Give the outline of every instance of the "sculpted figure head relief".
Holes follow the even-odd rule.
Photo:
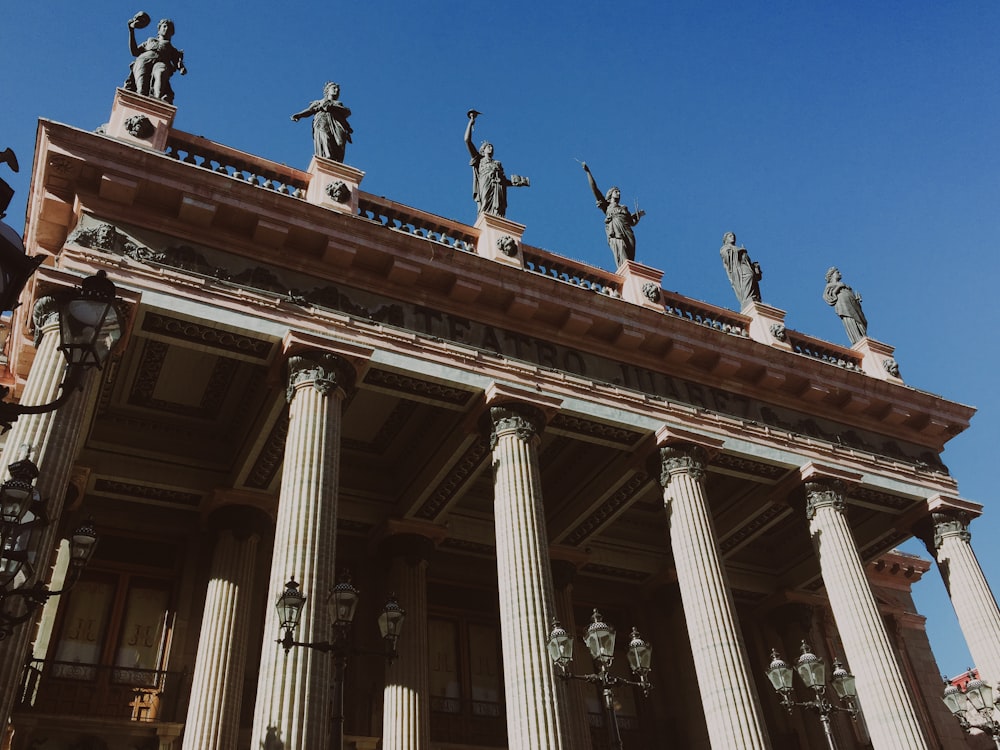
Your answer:
[[[339,100],[340,88],[339,83],[327,82],[324,87],[324,98],[311,102],[309,106],[300,112],[291,115],[291,119],[296,122],[305,117],[312,117],[312,130],[314,142],[314,155],[343,163],[345,156],[346,144],[352,142],[351,135],[353,131],[348,121],[351,111]]]
[[[621,203],[621,191],[617,186],[610,187],[606,193],[602,194],[587,164],[582,161],[582,167],[586,173],[589,185],[596,200],[597,206],[605,215],[605,230],[608,243],[614,255],[617,268],[621,268],[625,262],[635,260],[636,242],[633,228],[646,213],[637,208],[634,213]]]
[[[175,48],[171,41],[175,29],[173,21],[169,19],[162,19],[158,25],[157,35],[148,39],[140,45],[136,41],[134,30],[145,28],[150,23],[150,17],[145,12],[140,12],[128,21],[130,52],[135,59],[130,67],[130,72],[124,84],[125,89],[173,104],[174,93],[170,84],[170,79],[174,71],[186,76],[187,70],[184,64],[183,51]]]
[[[530,187],[530,179],[517,175],[506,176],[501,163],[493,158],[494,152],[493,144],[484,140],[478,150],[473,145],[472,134],[476,118],[481,114],[474,109],[467,112],[468,120],[464,138],[471,158],[470,165],[473,171],[473,197],[477,204],[479,214],[490,214],[502,217],[506,216],[508,187]]]
[[[842,275],[837,267],[831,267],[826,274],[826,284],[823,294],[824,300],[833,307],[841,319],[852,345],[858,342],[867,336],[867,321],[861,306],[862,297],[842,281]]]
[[[722,261],[731,285],[741,306],[746,306],[749,301],[761,301],[759,282],[762,277],[762,272],[760,264],[751,260],[745,248],[736,244],[736,235],[732,232],[725,232],[723,239],[723,244],[720,251]]]

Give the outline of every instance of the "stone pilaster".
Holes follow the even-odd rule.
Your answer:
[[[211,521],[217,530],[199,639],[183,741],[183,750],[235,750],[238,739],[251,603],[254,594],[253,574],[258,545],[271,523],[259,510],[244,506],[229,506],[217,510]]]
[[[770,747],[755,686],[751,678],[733,601],[722,563],[704,488],[704,480],[708,455],[703,447],[689,443],[664,445],[659,450],[660,476],[668,518],[675,566],[703,706],[712,746],[717,750],[763,749]]]
[[[495,387],[486,393],[492,430],[490,440],[493,455],[497,560],[509,750],[557,750],[569,746],[553,668],[547,653],[546,642],[553,612],[553,590],[541,489],[541,481],[537,450],[545,420],[542,410],[528,403],[508,401]]]
[[[387,667],[383,699],[382,750],[429,750],[430,688],[429,640],[426,569],[435,544],[442,538],[444,528],[430,524],[420,524],[425,529],[417,530],[417,523],[409,523],[383,541],[382,553],[390,557],[389,582],[406,614],[397,649],[399,655],[396,661]]]
[[[962,510],[942,506],[937,508],[926,521],[921,536],[937,563],[974,662],[982,679],[996,688],[1000,683],[1000,611],[990,586],[985,577],[971,544],[971,534],[968,527],[971,516]],[[931,500],[931,507],[942,505]]]
[[[847,520],[843,482],[818,476],[805,484],[806,510],[810,532],[817,554],[831,609],[845,650],[848,667],[856,676],[858,695],[874,750],[925,750],[928,746],[918,721],[912,698],[892,649],[890,639],[867,578]]]
[[[324,351],[308,350],[288,358],[289,420],[275,532],[274,548],[267,591],[274,599],[283,591],[286,581],[293,575],[308,598],[295,637],[300,642],[329,641],[331,624],[324,598],[334,583],[335,550],[342,410],[345,392],[353,386],[355,373],[348,360]],[[330,732],[330,692],[332,681],[331,656],[306,647],[294,647],[286,654],[276,640],[282,635],[275,607],[267,607],[251,747],[327,748]]]
[[[81,390],[73,395],[57,410],[43,414],[27,414],[19,417],[7,437],[0,463],[0,473],[6,475],[8,465],[17,459],[21,445],[31,447],[31,457],[40,471],[35,486],[44,502],[51,524],[41,531],[37,552],[37,574],[40,579],[47,580],[58,537],[58,523],[81,437],[84,419],[94,396],[97,379],[89,370],[83,377]],[[53,299],[46,297],[38,300],[34,309],[37,349],[20,401],[23,405],[39,405],[53,402],[59,395],[66,367],[65,358],[59,350],[59,322]],[[30,620],[17,628],[12,635],[0,642],[0,725],[8,721],[34,633],[34,622]]]
[[[577,568],[577,562],[561,558],[568,550],[562,548],[557,551],[554,547],[551,551],[556,616],[564,629],[575,638],[578,634],[573,605],[573,584]],[[594,689],[587,682],[576,680],[571,680],[564,683],[566,698],[565,702],[567,722],[566,726],[568,746],[574,750],[591,750],[592,742],[587,713],[585,691],[592,693]]]

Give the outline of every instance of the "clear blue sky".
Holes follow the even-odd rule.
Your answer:
[[[525,242],[611,269],[614,264],[578,159],[588,161],[602,189],[619,184],[625,201],[648,212],[637,229],[637,261],[665,270],[665,287],[720,305],[737,307],[717,254],[724,231],[732,230],[764,268],[763,301],[787,311],[788,327],[846,345],[840,320],[821,299],[825,269],[838,264],[847,282],[862,293],[871,336],[894,346],[907,384],[980,408],[970,430],[950,443],[945,455],[963,497],[986,504],[986,516],[973,524],[973,543],[988,577],[1000,581],[999,512],[994,470],[1000,438],[1000,397],[996,394],[998,325],[990,321],[998,286],[996,241],[1000,234],[1000,58],[997,54],[1000,3],[927,0],[819,3],[748,0],[613,3],[549,1],[289,3],[174,0],[158,4],[42,0],[5,3],[0,51],[0,147],[13,146],[22,162],[20,175],[0,174],[19,191],[6,220],[21,229],[38,117],[92,130],[107,121],[115,88],[123,82],[129,62],[126,22],[138,9],[176,20],[175,45],[185,50],[189,76],[174,76],[179,128],[304,170],[312,153],[309,122],[292,123],[288,116],[321,96],[324,81],[339,80],[356,135],[346,162],[367,172],[362,189],[470,224],[474,219],[467,154],[461,140],[467,108],[482,111],[474,139],[491,139],[508,172],[530,176],[532,187],[510,191],[509,218],[527,225]],[[970,661],[938,574],[933,569],[915,589],[942,670],[955,675]]]

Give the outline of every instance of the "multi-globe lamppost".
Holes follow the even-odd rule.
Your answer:
[[[547,644],[549,655],[557,670],[557,675],[564,680],[577,679],[585,680],[595,685],[606,714],[611,750],[622,750],[623,746],[612,687],[619,685],[627,685],[639,687],[647,698],[652,687],[649,678],[652,647],[640,637],[637,630],[633,627],[627,652],[627,656],[635,681],[611,675],[610,671],[613,664],[616,635],[615,629],[604,622],[598,610],[594,609],[591,622],[584,639],[593,660],[596,673],[584,675],[577,675],[569,671],[569,665],[572,660],[574,639],[562,628],[557,620],[553,619],[551,632]]]
[[[970,733],[973,728],[977,728],[990,735],[998,749],[1000,749],[1000,725],[994,715],[995,707],[992,688],[982,680],[970,669],[964,692],[956,685],[944,677],[946,685],[942,699],[951,712],[956,718],[965,732]],[[970,705],[979,717],[979,721],[975,723],[971,722],[966,714]]]
[[[284,590],[276,602],[280,626],[285,632],[279,642],[287,653],[293,647],[303,647],[334,655],[333,704],[334,709],[333,750],[342,750],[344,731],[344,683],[349,656],[367,654],[383,656],[390,665],[398,656],[396,646],[405,616],[405,610],[401,608],[393,594],[389,596],[378,618],[378,623],[385,650],[378,652],[361,650],[353,646],[351,635],[353,621],[359,598],[359,591],[352,585],[349,573],[345,572],[331,590],[327,600],[327,605],[332,623],[332,641],[299,642],[294,639],[294,631],[298,626],[304,605],[307,597],[299,590],[299,585],[292,577],[286,584]]]
[[[830,681],[838,697],[846,706],[832,704],[826,697],[826,666],[823,660],[812,652],[808,644],[803,640],[801,646],[802,653],[796,662],[795,669],[806,686],[813,690],[814,697],[811,701],[798,702],[793,699],[793,669],[772,649],[772,660],[766,673],[775,690],[780,696],[782,704],[790,714],[794,707],[804,708],[818,714],[822,723],[829,750],[838,750],[832,731],[831,714],[838,712],[847,712],[853,719],[857,715],[855,679],[836,658]]]

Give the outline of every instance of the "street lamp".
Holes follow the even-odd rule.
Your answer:
[[[333,654],[334,662],[333,704],[335,714],[333,736],[334,750],[342,750],[344,717],[343,704],[344,684],[348,660],[351,655],[380,655],[390,664],[398,657],[396,647],[406,613],[399,605],[394,594],[389,596],[377,619],[384,646],[382,652],[366,651],[354,647],[351,641],[352,625],[359,598],[359,591],[352,585],[350,575],[346,570],[331,590],[327,602],[328,609],[332,623],[332,641],[300,642],[294,640],[294,631],[298,626],[307,597],[299,589],[299,584],[292,578],[285,584],[285,589],[276,602],[280,626],[285,632],[279,641],[286,653],[295,645]]]
[[[818,714],[822,723],[829,750],[838,750],[832,731],[831,715],[836,712],[847,712],[853,720],[857,716],[855,677],[835,658],[831,682],[839,700],[845,702],[846,706],[832,704],[826,697],[826,666],[822,659],[811,652],[810,646],[803,640],[801,646],[801,654],[795,665],[795,669],[806,686],[814,691],[814,699],[804,702],[796,702],[793,697],[793,670],[773,648],[771,654],[772,660],[766,673],[775,690],[780,696],[782,704],[791,714],[793,707],[805,708]]]
[[[622,739],[620,733],[612,688],[618,684],[639,687],[647,698],[652,687],[649,677],[652,647],[640,637],[638,631],[633,627],[627,653],[630,669],[638,682],[611,675],[610,671],[613,663],[616,634],[614,628],[604,622],[598,610],[594,609],[591,622],[584,639],[595,666],[596,674],[576,675],[568,670],[573,654],[573,639],[554,617],[547,645],[549,655],[557,670],[556,675],[564,680],[577,679],[585,680],[595,685],[600,699],[606,711],[611,750],[622,750]]]
[[[79,579],[81,574],[93,555],[98,539],[91,518],[75,530],[70,538],[70,554],[69,569],[62,590],[51,590],[37,578],[38,548],[43,530],[49,523],[44,503],[33,484],[38,475],[38,467],[25,455],[8,467],[11,478],[0,484],[0,641],[10,635],[15,627],[31,618],[36,608],[52,596],[66,593]],[[27,448],[21,450],[26,454]]]
[[[991,687],[983,681],[970,669],[967,674],[970,679],[966,683],[964,692],[947,678],[943,678],[945,682],[945,688],[942,699],[951,712],[959,722],[964,732],[970,733],[973,726],[989,734],[999,750],[1000,748],[1000,725],[993,716],[994,705]],[[967,707],[971,705],[980,718],[980,722],[973,724],[966,715]]]
[[[2,401],[9,393],[9,388],[0,386],[0,428],[5,432],[21,414],[42,414],[59,408],[80,385],[83,374],[89,368],[101,369],[108,356],[120,337],[122,330],[120,316],[116,306],[116,289],[104,270],[100,270],[95,275],[82,279],[80,288],[63,290],[53,294],[59,315],[60,327],[60,343],[58,347],[66,359],[67,365],[59,396],[50,403],[38,405],[23,405]]]

